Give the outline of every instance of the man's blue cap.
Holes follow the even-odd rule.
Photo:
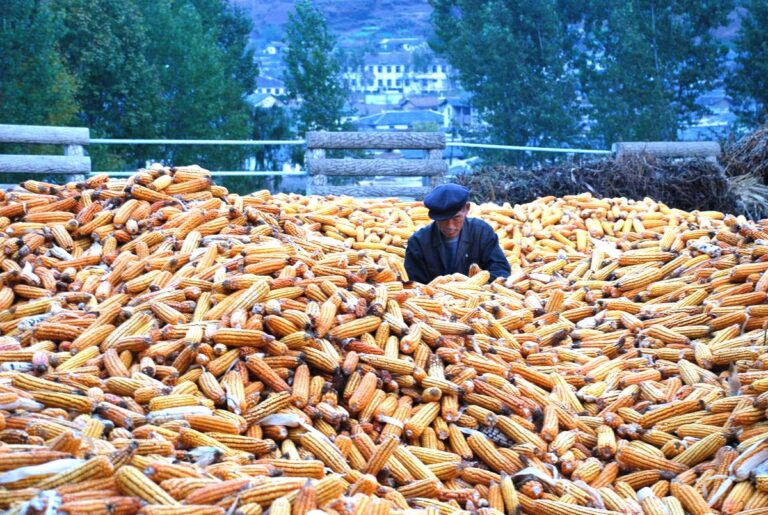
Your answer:
[[[454,184],[445,184],[437,187],[430,192],[424,199],[423,203],[429,210],[428,216],[433,220],[440,221],[449,219],[456,215],[466,204],[469,198],[469,190],[462,186]]]

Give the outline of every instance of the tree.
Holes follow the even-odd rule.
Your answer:
[[[501,0],[429,0],[434,9],[433,20],[436,37],[430,44],[436,52],[446,56],[451,65],[458,70],[461,84],[474,95],[473,102],[481,112],[483,120],[490,124],[489,132],[493,143],[527,145],[566,144],[575,140],[578,132],[576,101],[576,79],[569,69],[563,50],[565,46],[565,35],[553,0],[523,0],[512,2]]]
[[[602,0],[585,1],[583,52],[580,63],[582,88],[590,104],[589,114],[595,122],[594,132],[600,142],[605,145],[624,140],[676,139],[678,130],[704,113],[706,109],[696,104],[697,97],[716,86],[720,78],[726,51],[712,36],[712,30],[723,24],[732,8],[731,0],[635,0],[619,3]]]
[[[45,0],[4,0],[0,15],[0,123],[52,125],[71,125],[78,107],[75,97],[76,84],[74,78],[66,69],[58,51],[58,36],[62,28],[62,19]]]
[[[77,110],[77,102],[75,98],[76,82],[65,66],[59,54],[57,40],[62,28],[62,20],[50,7],[49,2],[42,0],[5,0],[0,9],[0,123],[13,124],[66,126],[74,123]],[[0,153],[22,154],[47,153],[61,153],[61,147],[42,145],[0,144]],[[0,182],[8,184],[16,183],[31,177],[13,173],[0,175]],[[40,175],[32,178],[40,180]]]
[[[737,57],[735,70],[727,82],[728,90],[736,102],[736,111],[742,122],[748,125],[755,125],[768,123],[768,44],[766,44],[766,33],[768,33],[768,4],[763,0],[744,0],[746,9],[742,19],[740,31],[736,40]]]
[[[286,26],[284,41],[288,47],[284,56],[286,68],[284,77],[289,99],[300,101],[297,119],[298,129],[301,134],[311,130],[339,130],[348,94],[341,81],[341,65],[336,46],[336,38],[330,31],[324,17],[317,7],[309,0],[298,0]]]
[[[284,140],[293,139],[294,135],[292,131],[288,109],[280,105],[269,107],[253,107],[251,110],[252,140]],[[285,146],[267,145],[254,147],[252,157],[256,166],[256,170],[281,170],[284,162],[296,162],[302,151],[302,146]],[[265,188],[274,191],[281,185],[282,176],[239,176],[237,177],[227,177],[222,180],[222,185],[226,187],[232,192],[245,194]]]
[[[254,90],[257,71],[249,41],[252,24],[239,9],[231,7],[226,0],[179,0],[172,2],[157,2],[153,0],[6,0],[0,13],[0,122],[54,124],[75,123],[89,127],[93,136],[113,138],[247,139],[251,132],[250,109],[244,98]],[[224,146],[195,148],[187,146],[152,147],[142,146],[90,146],[94,169],[136,168],[150,158],[175,163],[197,163],[210,167],[240,168],[247,152],[245,147]]]
[[[428,66],[432,65],[435,58],[434,54],[428,46],[424,45],[416,48],[411,54],[411,64],[415,70],[426,70]]]
[[[53,0],[64,21],[64,29],[59,40],[62,54],[71,73],[77,77],[79,86],[77,96],[80,108],[77,118],[82,125],[89,127],[94,137],[117,138],[154,138],[162,133],[164,115],[160,85],[147,59],[148,42],[150,38],[141,13],[134,1],[114,2],[110,0]],[[139,158],[147,149],[139,147],[115,147],[95,146],[89,149],[97,169],[111,169],[128,165],[135,168]]]
[[[203,20],[209,25],[216,29],[216,44],[226,55],[232,77],[240,86],[240,90],[249,93],[253,90],[258,72],[258,67],[254,58],[254,50],[250,44],[250,35],[253,29],[253,22],[242,8],[236,5],[230,6],[228,0],[191,0]]]
[[[252,137],[256,140],[289,140],[295,136],[291,128],[290,114],[286,107],[279,105],[271,107],[253,107],[251,113],[253,129]],[[291,147],[287,148],[278,146],[260,146],[255,148],[254,158],[259,168],[269,170],[278,170],[284,161],[290,161],[292,149],[301,152],[301,147]]]
[[[251,26],[240,11],[230,7],[222,0],[199,0],[180,2],[157,2],[153,0],[137,0],[143,13],[148,32],[152,35],[148,43],[148,59],[160,83],[164,105],[164,136],[174,139],[247,139],[250,134],[249,108],[244,97],[254,90],[257,71],[252,52],[246,47]],[[195,163],[215,169],[240,169],[247,153],[246,147],[232,146],[184,146],[171,146],[160,151],[168,162],[179,164]]]

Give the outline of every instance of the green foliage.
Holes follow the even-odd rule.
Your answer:
[[[244,21],[239,13],[229,11],[226,3],[220,0],[201,0],[169,3],[150,0],[137,0],[141,7],[149,33],[153,35],[148,44],[148,53],[151,64],[161,86],[165,105],[163,134],[168,139],[247,139],[250,133],[249,110],[243,97],[254,88],[256,71],[251,52],[245,52],[250,25]],[[199,146],[179,145],[162,149],[165,161],[181,164],[195,163],[214,169],[240,169],[248,149],[236,146]]]
[[[753,126],[768,123],[768,37],[768,4],[763,0],[744,0],[746,11],[741,23],[741,27],[736,43],[738,55],[736,59],[737,67],[727,83],[729,92],[734,98],[736,105],[736,111],[744,124]]]
[[[235,5],[230,7],[228,0],[191,0],[195,6],[206,26],[211,26],[217,32],[216,41],[218,46],[226,55],[226,60],[231,65],[229,70],[232,79],[240,85],[240,91],[250,92],[253,88],[259,71],[254,59],[254,50],[250,45],[250,35],[253,29],[253,23],[243,9]]]
[[[297,116],[298,131],[302,134],[310,130],[339,130],[348,94],[341,81],[341,62],[336,47],[336,38],[330,31],[323,15],[310,0],[298,0],[285,28],[285,42],[288,46],[284,58],[286,68],[284,77],[289,99],[301,101]]]
[[[275,106],[271,108],[253,108],[251,114],[253,125],[252,140],[289,140],[295,136],[291,129],[291,122],[288,109],[283,107]],[[284,162],[291,160],[291,148],[301,153],[304,149],[295,146],[288,149],[276,146],[255,146],[254,156],[258,168],[266,170],[278,170]]]
[[[82,125],[90,128],[92,136],[105,138],[246,139],[251,135],[250,109],[244,98],[254,90],[257,68],[248,44],[252,22],[225,0],[181,0],[173,2],[157,2],[153,0],[6,0],[0,14],[0,123],[63,125]],[[188,147],[108,146],[92,145],[89,150],[95,170],[134,169],[149,160],[183,164],[195,163],[213,168],[240,169],[248,149],[242,147],[224,146]]]
[[[694,102],[698,96],[716,86],[721,74],[726,49],[715,40],[710,31],[724,23],[733,5],[732,0],[635,0],[619,3],[601,0],[583,2],[585,34],[583,43],[586,50],[580,57],[582,87],[591,105],[589,113],[596,122],[594,132],[604,145],[627,140],[675,140],[680,127],[706,112]]]
[[[78,106],[75,97],[76,82],[64,65],[58,50],[58,35],[62,29],[62,19],[50,7],[50,2],[43,0],[4,0],[0,9],[0,123],[13,124],[72,125]]]
[[[62,20],[45,0],[5,0],[0,9],[0,124],[54,125],[66,126],[74,124],[78,106],[75,96],[76,84],[73,76],[68,72],[58,51],[58,35],[62,29]],[[19,154],[45,154],[62,150],[48,145],[32,145],[0,144],[0,153]],[[28,177],[17,174],[0,174],[0,184],[15,184]]]
[[[283,140],[292,139],[294,135],[290,126],[290,118],[287,108],[275,106],[270,108],[252,108],[251,115],[252,133],[250,137],[255,140]],[[270,146],[253,147],[252,151],[257,170],[277,171],[282,169],[283,162],[295,162],[297,157],[302,153],[304,147],[296,146]],[[221,179],[221,183],[231,191],[243,194],[267,188],[274,192],[279,189],[282,177],[277,176],[273,177],[257,176],[240,176],[238,177],[229,177]]]
[[[415,122],[413,125],[413,131],[418,132],[439,132],[440,128],[439,124],[432,122]]]
[[[414,69],[419,70],[423,70],[432,64],[435,56],[434,55],[430,48],[422,46],[414,50],[411,55],[411,62]]]
[[[79,87],[76,95],[80,106],[78,123],[89,128],[94,138],[157,138],[162,132],[165,112],[159,83],[148,62],[147,55],[149,36],[141,13],[134,2],[113,2],[109,0],[54,0],[53,4],[64,20],[64,28],[59,39],[62,54],[71,73],[77,77]],[[135,166],[142,149],[134,147],[122,148],[95,146],[89,149],[96,169],[110,169]]]
[[[593,122],[589,136],[593,144],[608,145],[616,141],[639,139],[676,139],[679,128],[706,113],[694,100],[717,85],[722,78],[726,49],[713,38],[712,31],[726,22],[735,0],[630,0],[618,3],[610,0],[556,0],[511,2],[500,0],[429,0],[435,10],[432,18],[437,37],[430,44],[457,68],[463,86],[474,93],[474,102],[489,125],[488,136],[496,142],[543,145],[580,143],[578,121],[586,115]],[[767,67],[752,66],[753,56],[766,55],[764,34],[768,8],[763,0],[746,0],[754,6],[755,15],[744,27],[741,42],[752,49],[742,54],[742,70],[750,77],[738,83],[746,98],[765,98]]]
[[[474,104],[480,110],[485,121],[491,125],[490,136],[494,142],[513,144],[545,145],[566,143],[576,139],[578,128],[575,102],[576,96],[576,79],[569,71],[563,50],[566,45],[564,32],[553,0],[522,0],[515,2],[499,0],[429,0],[434,8],[433,21],[437,37],[431,44],[434,50],[444,55],[459,72],[459,78],[463,86],[474,94]]]

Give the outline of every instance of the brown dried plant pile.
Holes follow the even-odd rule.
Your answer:
[[[525,169],[503,166],[484,167],[473,173],[457,176],[457,182],[471,189],[474,201],[517,204],[526,203],[547,195],[562,196],[590,192],[596,196],[612,198],[619,197],[642,199],[648,197],[675,208],[687,210],[717,210],[725,212],[740,212],[739,195],[718,163],[701,159],[689,160],[677,160],[661,159],[646,155],[598,160],[578,164],[568,163],[540,168]]]
[[[652,198],[671,207],[687,210],[713,210],[742,214],[754,220],[768,218],[768,127],[763,127],[726,146],[719,162],[700,159],[672,159],[641,155],[603,159],[578,163],[570,163],[527,169],[498,165],[484,166],[471,173],[458,175],[457,182],[471,188],[473,201],[521,204],[549,195],[560,196],[589,192],[600,197]]]

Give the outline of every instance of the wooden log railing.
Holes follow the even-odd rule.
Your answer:
[[[678,142],[628,142],[614,143],[611,148],[617,158],[621,158],[633,155],[642,154],[647,154],[656,157],[663,157],[682,158],[697,157],[715,159],[721,154],[721,147],[719,143],[714,141]]]
[[[447,164],[443,158],[443,151],[445,147],[445,135],[441,133],[403,132],[309,132],[306,139],[307,150],[305,164],[310,176],[309,192],[313,194],[326,195],[347,195],[367,198],[400,196],[421,199],[435,186],[441,183],[448,170]],[[328,184],[329,176],[363,177],[361,176],[429,177],[430,187],[356,186],[333,186]],[[425,150],[427,159],[326,159],[326,150]]]
[[[402,132],[309,132],[304,140],[281,142],[274,141],[254,142],[261,144],[306,144],[306,167],[310,175],[307,193],[334,195],[344,194],[362,197],[388,197],[399,196],[421,198],[433,187],[443,182],[449,167],[443,158],[446,142],[444,133]],[[91,159],[84,154],[84,146],[91,144],[125,143],[130,144],[156,144],[161,141],[173,144],[187,143],[187,140],[91,140],[88,128],[0,124],[0,143],[64,145],[63,155],[0,155],[0,174],[66,174],[72,176],[87,176],[91,171]],[[640,153],[659,157],[701,157],[715,160],[722,152],[720,144],[714,141],[699,142],[623,142],[613,144],[611,151],[618,159]],[[361,186],[333,186],[328,184],[328,178],[333,176],[354,177],[374,176],[409,177],[428,177],[430,187],[404,187],[387,185]],[[326,159],[327,150],[423,150],[426,154],[426,159]],[[546,149],[535,147],[517,147],[468,143],[463,146],[474,147],[501,148],[505,150],[566,151],[570,149]],[[249,141],[205,140],[195,144],[254,144]],[[606,151],[578,150],[583,153],[610,153]]]
[[[84,146],[89,144],[90,137],[88,128],[73,127],[58,127],[0,124],[0,143],[64,145],[64,155],[0,155],[0,173],[47,174],[62,174],[86,176],[91,170],[91,162],[90,157],[84,155]]]

